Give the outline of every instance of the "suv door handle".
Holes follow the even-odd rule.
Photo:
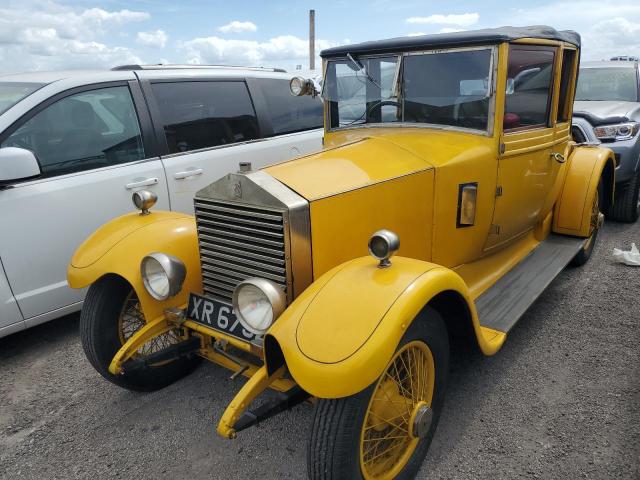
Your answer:
[[[174,178],[180,180],[180,179],[184,179],[202,174],[204,170],[201,168],[194,168],[192,169],[188,169],[184,171],[174,173]]]
[[[565,163],[566,159],[565,158],[562,154],[558,152],[553,152],[555,153],[551,153],[551,157],[559,163]]]
[[[159,181],[158,178],[153,178],[137,179],[134,181],[126,184],[125,187],[127,189],[135,189],[133,188],[148,186],[158,184]]]

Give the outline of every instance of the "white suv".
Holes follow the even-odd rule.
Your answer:
[[[158,208],[192,213],[194,192],[237,168],[240,161],[249,161],[256,167],[322,149],[323,106],[319,98],[290,96],[288,73],[275,69],[219,67],[139,66],[133,64],[108,71],[35,73],[0,76],[0,337],[80,309],[85,292],[69,289],[66,280],[66,267],[76,247],[93,231],[112,218],[131,211],[131,193],[143,187],[158,194]]]

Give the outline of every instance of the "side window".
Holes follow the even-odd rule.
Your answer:
[[[259,82],[267,104],[267,113],[270,117],[274,132],[277,135],[323,127],[323,105],[320,97],[313,98],[307,95],[295,97],[290,94],[289,87],[289,81],[277,79],[260,79]]]
[[[250,140],[259,137],[257,118],[245,83],[240,81],[190,81],[188,82],[172,82],[152,83],[152,88],[158,103],[162,122],[170,153],[184,152]]]
[[[538,46],[510,45],[509,50],[507,85],[504,116],[504,129],[509,130],[544,126],[549,124],[550,102],[553,79],[553,68],[555,52],[554,48]]]
[[[561,72],[560,87],[558,104],[557,121],[560,122],[564,122],[568,121],[571,109],[571,102],[569,96],[571,88],[571,82],[573,78],[573,73],[576,55],[576,50],[565,49],[563,52]]]
[[[68,96],[52,104],[39,112],[21,126],[2,143],[0,147],[17,147],[29,149],[34,152],[40,164],[43,178],[120,164],[144,159],[145,155],[137,116],[128,87],[122,86],[88,91]]]

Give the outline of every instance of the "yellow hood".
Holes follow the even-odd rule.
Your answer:
[[[326,149],[318,153],[266,168],[265,171],[310,201],[316,200],[407,175],[413,173],[434,168],[427,161],[406,149],[384,138],[374,137],[365,137],[335,148]]]

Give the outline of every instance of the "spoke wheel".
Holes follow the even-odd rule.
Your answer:
[[[141,328],[145,325],[146,321],[142,312],[138,298],[132,289],[126,298],[118,319],[118,332],[120,339],[122,345]],[[171,331],[154,338],[145,343],[137,352],[136,355],[148,355],[166,348],[180,341],[175,332]]]
[[[398,350],[376,386],[368,407],[360,442],[360,461],[364,478],[368,480],[392,479],[402,470],[415,450],[420,439],[415,427],[419,412],[427,412],[432,402],[435,377],[435,369],[433,357],[427,345],[420,341],[411,341]]]
[[[427,306],[410,324],[380,376],[363,390],[350,396],[331,399],[319,398],[316,404],[308,447],[308,475],[311,480],[383,480],[392,479],[407,480],[415,477],[428,450],[437,426],[444,399],[449,361],[448,333],[443,320],[435,310]]]
[[[80,338],[87,358],[97,372],[109,381],[124,388],[137,391],[152,391],[163,387],[187,375],[198,365],[200,358],[196,356],[189,356],[145,366],[141,369],[119,375],[112,375],[109,371],[109,366],[116,353],[130,337],[146,324],[138,299],[130,284],[123,279],[114,275],[107,275],[96,282],[89,288],[80,317]],[[179,340],[174,332],[169,332],[144,344],[135,355],[148,355],[166,347]]]

